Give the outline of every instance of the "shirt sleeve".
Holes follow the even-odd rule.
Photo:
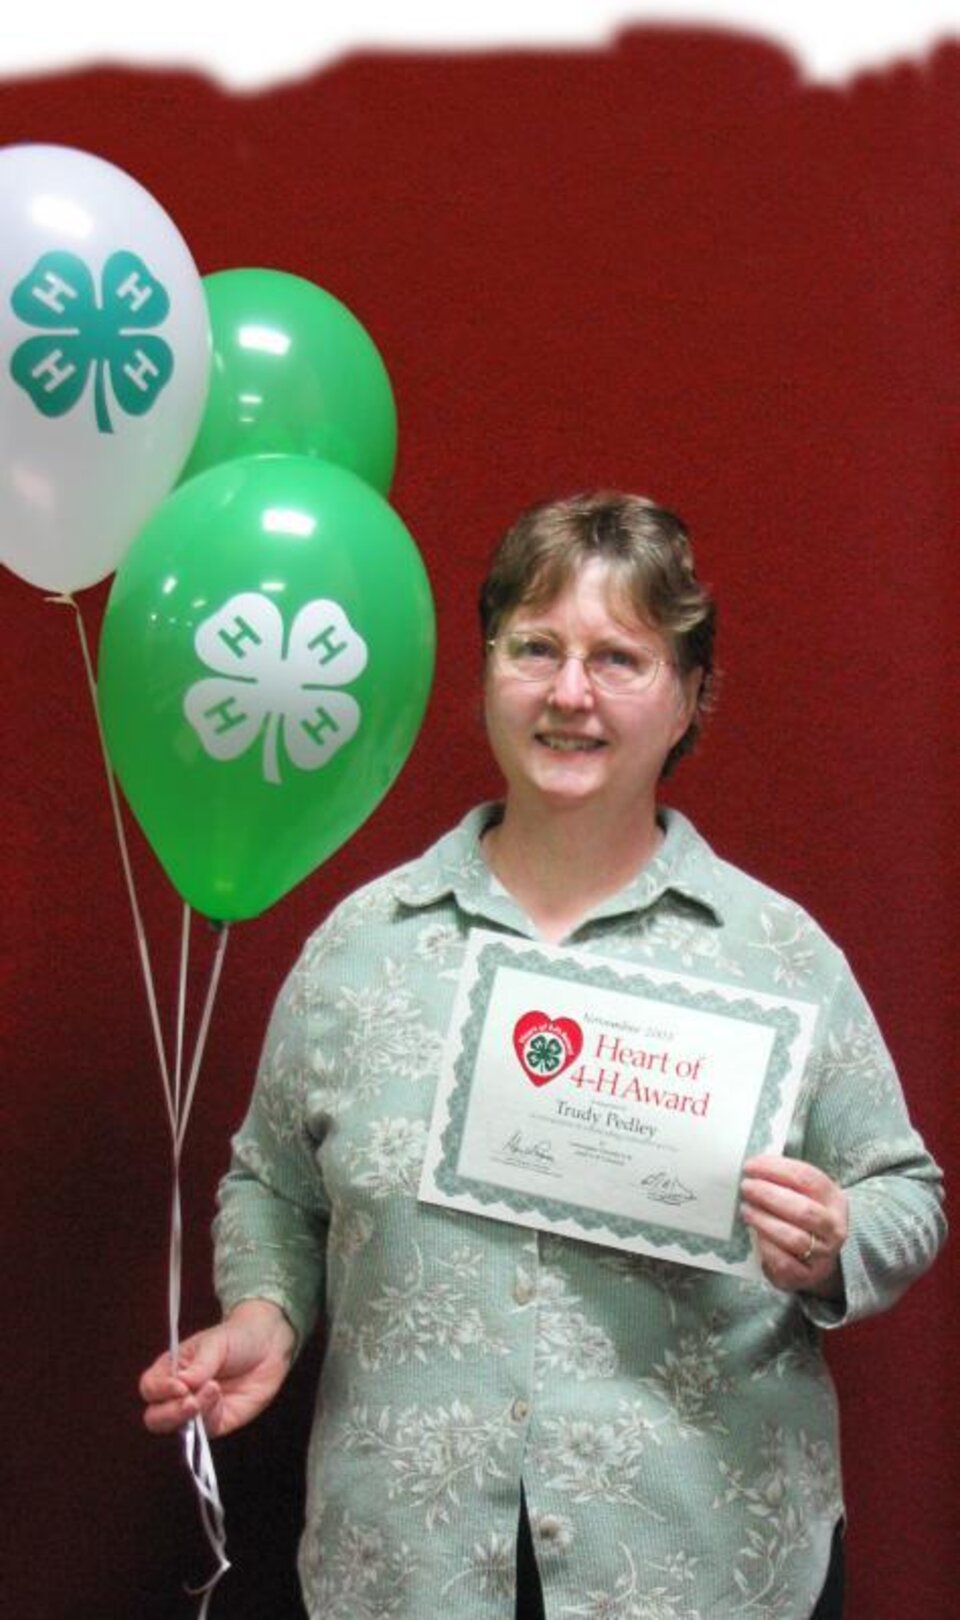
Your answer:
[[[818,1165],[846,1190],[849,1202],[849,1232],[840,1257],[844,1293],[841,1302],[825,1301],[809,1295],[800,1296],[807,1316],[820,1327],[836,1327],[888,1309],[932,1263],[946,1235],[941,1172],[910,1121],[896,1070],[870,1009],[845,962],[826,1012],[824,1030],[814,1062],[811,1097],[801,1156]]]
[[[316,1157],[319,1141],[310,1123],[309,1100],[312,1083],[309,976],[302,958],[282,989],[271,1018],[257,1079],[245,1120],[233,1140],[231,1165],[218,1190],[218,1212],[213,1226],[215,1287],[225,1314],[243,1299],[262,1298],[279,1305],[296,1332],[298,1349],[313,1328],[321,1305],[329,1209]]]

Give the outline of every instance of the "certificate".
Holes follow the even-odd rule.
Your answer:
[[[818,1016],[817,1004],[748,990],[702,978],[474,930],[469,939],[445,1050],[418,1195],[427,1202],[676,1262],[756,1278],[761,1272],[749,1230],[739,1217],[739,1187],[744,1160],[755,1152],[781,1151]]]

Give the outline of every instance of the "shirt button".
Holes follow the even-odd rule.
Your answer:
[[[522,1306],[529,1304],[535,1296],[535,1286],[531,1279],[522,1275],[516,1279],[513,1291],[513,1297],[516,1304]]]
[[[551,1515],[544,1515],[539,1520],[537,1526],[537,1532],[540,1539],[550,1542],[556,1538],[560,1530],[560,1524],[557,1518]]]
[[[511,1409],[511,1416],[514,1421],[518,1423],[524,1422],[527,1418],[529,1414],[529,1403],[525,1400],[521,1398],[517,1398],[513,1403]]]

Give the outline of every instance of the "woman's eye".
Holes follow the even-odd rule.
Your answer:
[[[600,669],[615,669],[631,673],[638,673],[650,661],[646,655],[622,648],[611,647],[598,649],[592,655],[592,660]]]
[[[556,644],[547,638],[531,635],[513,637],[510,649],[514,657],[534,662],[539,661],[548,662],[555,659],[557,653]]]

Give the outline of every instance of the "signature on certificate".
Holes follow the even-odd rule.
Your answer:
[[[653,1201],[671,1205],[678,1205],[691,1201],[696,1201],[696,1196],[677,1177],[658,1170],[641,1179],[641,1186],[647,1189],[647,1196]]]
[[[545,1140],[526,1141],[520,1131],[515,1131],[506,1142],[502,1151],[509,1158],[515,1160],[532,1160],[537,1163],[554,1164],[554,1155],[549,1142]]]

